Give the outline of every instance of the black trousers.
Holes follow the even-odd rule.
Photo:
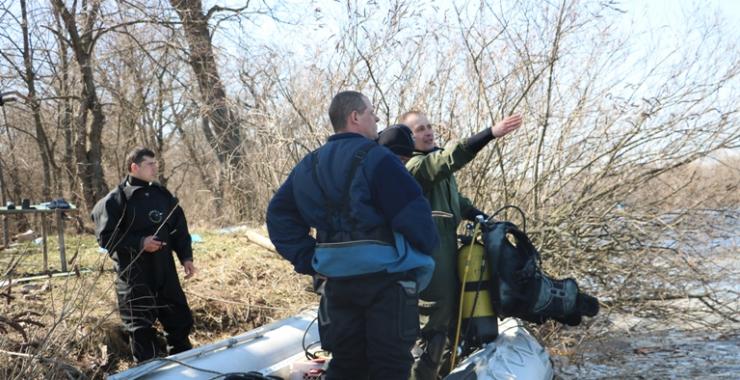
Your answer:
[[[418,312],[418,294],[414,278],[407,273],[389,273],[383,272],[349,278],[331,278],[327,280],[319,311],[319,331],[323,349],[331,352],[332,356],[326,376],[326,380],[347,379],[359,379],[408,380],[413,359],[411,349],[419,333]]]
[[[131,285],[119,283],[118,296],[118,306],[125,328],[129,333],[134,358],[138,363],[158,356],[160,352],[156,337],[156,331],[152,326],[156,320],[160,321],[164,329],[167,342],[167,354],[171,355],[191,349],[192,347],[188,337],[193,325],[192,314],[179,284],[168,291],[154,292],[145,285],[141,284]]]

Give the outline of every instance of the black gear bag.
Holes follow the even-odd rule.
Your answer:
[[[538,324],[550,319],[572,326],[580,324],[583,315],[593,317],[598,313],[599,307],[598,300],[594,297],[581,292],[575,280],[571,278],[557,280],[546,275],[540,267],[540,255],[524,232],[511,222],[498,222],[488,221],[482,225],[487,264],[492,268],[490,288],[491,300],[496,313],[500,318],[515,317]]]

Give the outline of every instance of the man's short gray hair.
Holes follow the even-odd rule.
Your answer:
[[[367,109],[367,105],[365,101],[365,96],[359,92],[355,91],[342,91],[333,98],[329,108],[329,115],[331,123],[335,132],[344,131],[346,128],[347,117],[354,111],[362,113]]]
[[[424,114],[423,112],[415,109],[413,109],[401,115],[399,119],[399,123],[406,123],[409,118],[413,116],[417,116],[417,117]]]

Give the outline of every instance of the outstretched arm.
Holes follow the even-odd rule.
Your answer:
[[[423,189],[427,190],[435,183],[448,178],[455,172],[461,168],[475,157],[475,153],[468,150],[463,141],[447,147],[447,149],[433,151],[423,155],[416,155],[407,162],[406,167],[411,174],[419,183]]]
[[[518,114],[512,115],[506,117],[491,128],[491,132],[495,138],[499,138],[504,136],[512,132],[520,127],[522,122],[522,116]]]
[[[492,127],[486,129],[443,150],[436,150],[423,155],[414,156],[407,164],[407,168],[424,189],[428,189],[432,184],[450,177],[455,172],[472,160],[479,151],[495,138],[504,136],[520,127],[522,120],[521,115],[512,115],[505,118]]]

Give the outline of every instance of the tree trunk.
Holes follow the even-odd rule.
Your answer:
[[[4,106],[2,109],[6,135],[8,144],[10,161],[8,166],[9,170],[10,183],[12,187],[9,192],[10,201],[17,203],[21,202],[22,194],[22,190],[20,186],[21,183],[18,168],[19,166],[16,159],[14,139],[11,134],[7,119],[7,117]]]
[[[226,169],[237,166],[241,159],[240,153],[241,137],[235,117],[228,105],[224,88],[217,67],[213,50],[211,38],[208,28],[208,17],[203,13],[201,0],[169,0],[182,21],[184,31],[189,47],[190,59],[189,63],[194,72],[198,85],[206,122],[203,123],[203,130],[207,139],[214,150],[219,161]]]
[[[32,111],[35,128],[35,138],[41,155],[42,163],[43,182],[42,189],[42,196],[45,201],[51,200],[51,169],[53,153],[41,121],[41,114],[40,105],[36,96],[35,81],[35,73],[33,68],[27,17],[26,0],[20,0],[21,14],[21,28],[23,36],[23,57],[25,72],[25,80],[28,91],[27,100]]]
[[[60,170],[64,170],[67,183],[67,190],[73,203],[79,204],[79,188],[76,179],[78,177],[77,170],[77,166],[74,160],[74,134],[72,122],[73,112],[72,104],[70,99],[71,95],[69,79],[69,58],[67,45],[61,33],[56,34],[59,58],[59,68],[57,71],[61,74],[59,82],[58,95],[61,100],[57,118],[57,127],[62,131],[64,144],[63,163],[59,166]],[[59,31],[63,30],[63,26],[59,12],[57,8],[52,8],[57,29]],[[61,182],[61,175],[56,179]]]
[[[8,125],[6,112],[4,107],[0,106],[2,113],[8,145],[8,149],[10,160],[9,165],[8,163],[4,163],[9,169],[9,177],[12,188],[8,189],[9,200],[15,203],[20,207],[20,203],[23,197],[19,172],[15,152],[15,147],[14,140],[11,134],[9,125]],[[16,231],[25,231],[29,226],[29,224],[25,214],[19,214],[16,219],[17,221],[17,227]],[[4,187],[2,191],[6,191]]]
[[[54,6],[61,17],[68,34],[72,49],[78,64],[82,81],[82,88],[80,98],[80,107],[76,118],[77,140],[75,144],[74,152],[78,169],[77,173],[82,185],[82,196],[87,208],[91,209],[97,200],[103,197],[107,191],[102,164],[102,130],[105,122],[105,118],[97,95],[92,66],[92,59],[91,55],[94,40],[92,32],[100,5],[99,1],[93,1],[87,4],[88,8],[85,18],[82,33],[79,32],[74,16],[66,7],[62,0],[52,0]],[[88,127],[88,115],[93,116]]]
[[[4,163],[1,159],[0,162],[0,202],[1,202],[0,206],[5,206],[7,202],[7,190],[4,178],[4,173],[3,171]]]

